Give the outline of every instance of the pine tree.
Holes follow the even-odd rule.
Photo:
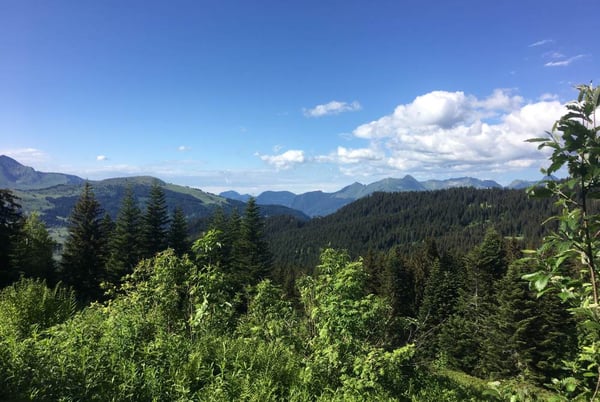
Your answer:
[[[169,222],[165,194],[159,183],[155,182],[151,188],[145,213],[142,220],[142,254],[144,258],[149,258],[153,256],[158,252],[163,251],[167,246],[167,229]]]
[[[173,212],[170,226],[168,234],[168,246],[174,250],[176,255],[181,256],[189,251],[189,244],[187,238],[188,235],[187,230],[187,222],[183,211],[180,207],[176,207]]]
[[[107,239],[103,232],[102,219],[103,210],[96,199],[90,183],[86,181],[81,195],[74,207],[69,220],[68,237],[65,243],[61,266],[61,276],[65,283],[74,287],[80,298],[92,300],[96,300],[101,296],[100,283],[106,279],[105,265],[106,261]]]
[[[20,275],[29,277],[45,279],[49,282],[53,283],[55,272],[55,263],[53,257],[54,248],[56,243],[52,240],[44,223],[40,218],[38,213],[34,212],[27,217],[17,240],[14,253],[14,264]]]
[[[141,222],[141,212],[134,197],[132,189],[128,188],[123,199],[117,218],[114,231],[110,244],[110,258],[108,264],[108,268],[111,274],[111,280],[115,282],[124,275],[133,272],[133,269],[140,260],[142,255],[140,236]]]
[[[16,273],[13,268],[11,255],[14,248],[15,242],[23,222],[18,199],[10,190],[4,189],[0,189],[0,287],[4,287],[17,279]]]

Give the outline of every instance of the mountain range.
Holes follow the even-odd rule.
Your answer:
[[[33,211],[39,212],[42,219],[50,229],[58,231],[66,226],[69,215],[80,195],[85,180],[74,175],[40,172],[28,167],[5,155],[0,155],[0,188],[11,189],[18,198],[24,212],[29,213]],[[229,199],[194,188],[167,183],[154,177],[146,176],[135,177],[115,178],[96,181],[90,181],[96,198],[100,203],[105,212],[115,219],[118,213],[123,198],[127,189],[131,189],[141,208],[145,207],[152,185],[157,184],[162,187],[169,211],[180,206],[189,221],[210,217],[217,208],[223,209],[226,213],[236,208],[241,214],[245,207],[245,203],[238,200]],[[310,218],[301,212],[281,205],[264,205],[260,207],[264,216],[283,215],[291,215],[302,221]]]
[[[357,182],[343,188],[337,192],[329,193],[318,191],[309,192],[298,195],[288,191],[266,191],[257,196],[256,200],[259,205],[269,205],[274,204],[286,206],[300,211],[311,217],[325,216],[335,212],[342,207],[368,195],[379,192],[431,191],[462,187],[480,189],[503,188],[499,183],[491,180],[482,180],[470,177],[453,178],[444,180],[435,180],[419,181],[407,174],[402,178],[388,178],[365,185]],[[219,194],[224,197],[245,202],[252,196],[246,194],[240,194],[234,191],[227,191]],[[536,183],[527,181],[515,180],[506,188],[513,189],[521,189],[526,188]]]
[[[256,200],[265,216],[290,215],[302,220],[318,216],[326,216],[355,201],[376,192],[430,191],[453,188],[468,187],[479,189],[502,188],[498,182],[467,177],[438,180],[419,181],[407,174],[402,178],[388,178],[365,185],[357,182],[331,193],[320,191],[314,191],[298,194],[287,191],[266,191],[257,196]],[[67,218],[80,193],[82,185],[86,180],[74,175],[42,172],[26,166],[7,156],[0,154],[0,188],[7,188],[15,191],[20,198],[25,212],[38,211],[49,226],[64,226]],[[148,176],[116,178],[95,181],[90,181],[97,197],[108,214],[115,218],[126,188],[131,187],[142,208],[146,200],[152,184],[157,183],[163,187],[169,209],[180,206],[189,219],[204,218],[211,215],[215,208],[220,207],[227,211],[234,209],[242,210],[250,195],[229,191],[216,195],[194,188],[167,183],[156,178]],[[525,188],[536,182],[514,181],[507,188]]]

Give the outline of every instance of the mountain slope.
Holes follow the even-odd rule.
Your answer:
[[[0,155],[0,188],[8,188],[14,192],[26,214],[37,211],[44,222],[55,231],[59,231],[66,226],[72,209],[79,197],[85,181],[79,177],[65,174],[39,172],[32,168],[24,165],[9,157]],[[240,213],[245,209],[245,202],[226,198],[205,192],[199,189],[167,183],[156,178],[148,176],[139,176],[135,177],[113,178],[97,181],[90,181],[95,195],[105,212],[115,219],[127,188],[131,188],[140,208],[144,208],[149,196],[150,189],[155,182],[163,188],[168,208],[170,212],[176,207],[181,207],[188,220],[204,219],[212,215],[216,208],[221,208],[227,213],[236,208]],[[279,205],[261,205],[261,212],[264,216],[289,215],[301,221],[309,219],[304,213]]]
[[[149,197],[150,190],[153,183],[157,183],[163,188],[168,208],[170,212],[176,207],[180,207],[188,220],[209,217],[217,208],[221,208],[227,213],[234,209],[242,212],[246,206],[244,202],[228,199],[193,188],[166,183],[155,178],[146,176],[137,177],[117,178],[90,182],[96,197],[106,212],[115,220],[127,188],[131,188],[142,210]],[[58,227],[65,226],[72,209],[80,195],[83,184],[75,185],[60,185],[48,188],[36,190],[19,190],[14,192],[21,198],[21,203],[25,212],[39,211],[43,220],[51,227]],[[281,206],[261,206],[261,212],[267,216],[282,214],[291,215],[303,221],[309,218],[300,212]]]
[[[267,228],[268,238],[277,264],[301,268],[314,266],[317,261],[319,250],[325,247],[347,249],[353,256],[366,255],[369,250],[386,250],[395,246],[406,248],[419,244],[428,238],[435,238],[441,248],[449,250],[464,250],[479,244],[487,228],[493,225],[502,235],[523,239],[524,246],[537,244],[547,228],[540,225],[545,218],[554,214],[556,208],[550,199],[529,199],[523,190],[495,189],[455,188],[433,191],[385,193],[378,192],[355,201],[330,215],[303,223],[281,217],[270,218]]]
[[[324,216],[331,214],[354,201],[377,192],[386,192],[390,193],[399,192],[436,190],[461,187],[468,187],[480,189],[495,188],[503,188],[497,182],[489,180],[482,180],[466,177],[444,180],[429,180],[421,183],[409,174],[402,178],[387,178],[366,185],[356,182],[336,192],[330,193],[319,191],[309,192],[297,195],[288,191],[265,191],[255,198],[260,205],[271,204],[277,204],[299,210],[311,217]],[[234,191],[220,193],[221,196],[233,199],[242,199],[240,194]]]
[[[52,173],[40,172],[30,167],[24,165],[9,157],[4,155],[0,155],[0,188],[6,188],[19,190],[40,189],[63,184],[70,184],[75,185],[83,183],[83,179],[77,176],[59,173]]]

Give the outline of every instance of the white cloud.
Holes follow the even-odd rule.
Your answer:
[[[539,41],[538,41],[531,44],[527,47],[536,47],[541,46],[552,43],[555,41],[551,39],[544,39]]]
[[[96,158],[97,161],[104,161],[108,160],[108,157],[104,155],[98,155]]]
[[[18,162],[29,166],[36,165],[47,160],[47,155],[42,151],[38,149],[34,148],[20,148],[17,149],[0,150],[0,154],[8,156],[18,161]]]
[[[513,95],[507,90],[496,90],[488,97],[481,99],[459,92],[434,91],[417,97],[413,102],[397,106],[393,113],[357,127],[353,133],[355,137],[369,141],[368,147],[352,150],[339,146],[336,154],[338,163],[345,164],[351,161],[359,161],[382,170],[393,168],[396,172],[418,174],[462,173],[479,176],[485,172],[496,172],[519,169],[543,164],[547,157],[532,144],[525,142],[528,138],[543,136],[564,111],[563,106],[551,96],[545,95],[543,100],[525,105],[522,97]],[[318,160],[333,160],[332,155]],[[343,167],[344,171],[356,172]]]
[[[495,89],[491,95],[482,101],[475,101],[474,104],[475,107],[479,107],[486,110],[493,111],[511,111],[519,108],[524,101],[522,97],[516,95],[511,97],[511,91],[507,89]]]
[[[330,102],[325,104],[321,104],[314,107],[310,109],[304,109],[304,115],[308,117],[320,117],[328,115],[333,115],[345,112],[351,112],[361,110],[361,106],[359,102],[355,101],[351,103],[335,101]]]
[[[279,170],[283,170],[288,169],[297,164],[303,164],[306,160],[303,150],[289,150],[279,155],[264,155],[256,154],[260,159],[264,161],[273,166]]]
[[[546,58],[555,59],[561,59],[567,56],[561,53],[556,51],[551,51],[553,52],[547,52],[542,55]]]
[[[554,61],[547,62],[544,66],[549,67],[561,67],[568,66],[575,61],[585,56],[586,55],[580,54],[575,56],[574,56],[567,59]]]
[[[554,101],[559,99],[558,95],[549,93],[543,93],[539,98],[540,101]]]
[[[182,145],[178,147],[178,151],[183,152],[185,152],[191,150],[191,148],[187,146],[183,145]]]
[[[354,149],[338,146],[336,151],[333,152],[328,155],[317,156],[314,160],[318,162],[324,163],[351,164],[355,164],[363,162],[367,162],[367,163],[380,160],[384,158],[384,153],[374,148],[360,148]]]

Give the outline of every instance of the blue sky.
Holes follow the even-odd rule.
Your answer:
[[[600,81],[600,46],[597,37],[600,4],[597,0],[441,1],[54,1],[0,0],[0,151],[39,170],[67,172],[91,179],[143,174],[217,193],[229,189],[255,194],[267,189],[300,192],[315,190],[334,191],[357,180],[363,183],[410,174],[419,180],[468,176],[508,183],[514,179],[537,179],[548,158],[523,140],[543,134],[562,113],[562,104],[577,97],[573,85]]]

